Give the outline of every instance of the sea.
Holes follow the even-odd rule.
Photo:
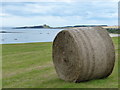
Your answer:
[[[63,29],[16,29],[8,28],[4,27],[6,28],[1,28],[0,31],[0,37],[1,35],[0,40],[0,44],[6,44],[21,43],[25,43],[40,42],[53,42],[54,39],[57,34],[58,33]]]
[[[53,42],[54,39],[57,34],[62,30],[64,29],[14,29],[10,27],[2,27],[0,30],[0,44],[9,44],[22,43],[26,43],[41,42]],[[119,35],[117,34],[108,34],[112,37],[116,37]]]

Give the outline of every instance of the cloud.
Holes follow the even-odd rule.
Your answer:
[[[107,19],[105,20],[112,19],[117,19],[118,15],[118,13],[116,12],[111,12],[113,13],[109,12],[103,12],[99,13],[87,12],[87,14],[86,18],[99,19]]]
[[[24,10],[24,11],[32,13],[36,13],[34,14],[38,13],[43,14],[48,13],[52,11],[54,11],[52,10],[58,6],[54,5],[49,5],[35,4],[27,4],[25,9]]]
[[[104,19],[96,20],[98,19],[91,19],[87,18],[89,19],[79,16],[63,16],[65,17],[57,16],[39,16],[30,18],[24,17],[14,16],[12,17],[2,18],[3,20],[3,26],[8,26],[6,25],[13,26],[21,26],[34,25],[38,25],[47,24],[51,26],[62,26],[73,25],[88,24],[102,24],[113,25],[117,24],[117,20],[111,19],[113,20],[108,19],[107,21]]]
[[[4,2],[64,2],[68,3],[75,2],[89,2],[89,0],[4,0]],[[104,2],[118,2],[120,1],[118,0],[107,0],[105,1]],[[97,2],[101,2],[102,1],[103,2],[103,1],[104,0],[93,0],[91,1]]]
[[[0,17],[9,16],[9,14],[4,13],[0,13]]]
[[[76,23],[76,22],[80,22],[82,18],[79,16],[67,16],[63,17],[59,16],[39,16],[30,18],[15,16],[11,17],[2,18],[3,22],[3,26],[9,25],[10,26],[17,26],[15,25],[19,26],[32,25],[37,25],[48,24],[52,26],[57,26],[72,25]]]
[[[57,16],[66,16],[70,15],[68,16],[77,15],[83,15],[87,13],[85,12],[89,12],[91,11],[93,13],[97,12],[97,13],[101,12],[110,11],[115,11],[114,8],[117,10],[117,6],[116,8],[117,4],[115,3],[110,4],[112,3],[68,3],[70,4],[66,3],[68,4],[64,3],[18,3],[20,4],[16,3],[16,5],[11,3],[6,4],[8,3],[6,3],[4,7],[5,14],[7,12],[8,14],[8,12],[14,15],[27,16],[34,16],[32,15],[36,16],[34,15],[39,16],[37,15],[42,16],[50,15]]]
[[[117,2],[107,2],[107,3],[102,1],[100,2],[72,2],[72,0],[68,0],[66,3],[62,2],[25,2],[4,2],[3,5],[3,12],[0,16],[2,17],[4,27],[5,26],[17,26],[32,25],[45,24],[45,23],[50,25],[53,26],[63,26],[67,25],[84,24],[104,24],[113,25],[117,24],[117,16],[118,18],[117,11]]]

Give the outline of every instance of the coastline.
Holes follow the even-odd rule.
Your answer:
[[[9,44],[20,44],[33,43],[39,43],[50,42],[54,42],[52,41],[29,41],[25,42],[12,42],[4,43],[0,42],[0,45]],[[111,33],[109,34],[111,38],[116,37],[120,37],[120,34],[117,34]]]

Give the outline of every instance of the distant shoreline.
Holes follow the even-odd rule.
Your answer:
[[[0,33],[23,33],[21,32],[10,32],[4,31],[0,31]]]
[[[44,25],[33,26],[29,26],[19,27],[15,27],[12,29],[63,29],[70,28],[83,27],[102,27],[100,26],[104,27],[107,27],[107,25],[78,25],[70,26],[56,27],[52,27],[48,25],[44,24]]]

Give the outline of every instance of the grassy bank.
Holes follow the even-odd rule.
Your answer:
[[[120,29],[105,29],[110,33],[120,34]]]
[[[3,88],[22,88],[20,87],[27,88],[53,88],[51,87],[58,88],[117,88],[118,86],[118,58],[116,58],[116,60],[115,67],[113,72],[108,78],[104,79],[94,80],[86,82],[78,83],[70,83],[59,79],[54,69],[51,56],[52,55],[52,51],[51,46],[52,48],[52,43],[48,42],[44,43],[38,43],[20,44],[7,44],[3,45],[3,54],[2,52],[3,60]],[[112,38],[114,43],[116,52],[116,57],[118,54],[118,42],[117,37],[113,38]]]

